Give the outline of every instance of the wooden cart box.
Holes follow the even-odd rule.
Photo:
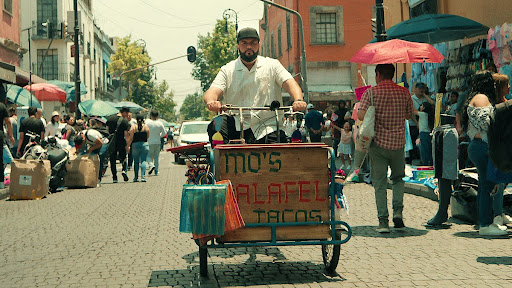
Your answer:
[[[220,145],[215,148],[215,172],[217,180],[231,180],[240,210],[245,223],[315,222],[329,220],[330,214],[329,205],[328,146],[324,144],[298,144],[238,145]],[[309,226],[277,227],[276,232],[277,240],[304,240],[329,238],[329,225],[310,225]],[[271,241],[271,228],[263,227],[256,228],[243,228],[227,234],[222,237],[222,241],[227,242],[254,241]]]

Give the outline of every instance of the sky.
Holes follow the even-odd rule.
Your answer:
[[[217,19],[223,19],[223,12],[228,9],[236,11],[238,18],[238,28],[251,27],[258,30],[258,22],[263,16],[263,3],[259,0],[110,0],[94,0],[93,5],[93,12],[97,25],[110,37],[123,37],[131,34],[132,40],[143,39],[146,43],[146,48],[153,63],[184,55],[188,46],[197,46],[198,35],[205,35],[213,30]],[[174,100],[178,105],[177,112],[186,96],[200,90],[200,83],[192,78],[191,73],[193,66],[185,57],[161,64],[156,66],[157,82],[166,80],[174,94]],[[235,21],[234,13],[231,13],[230,21]]]

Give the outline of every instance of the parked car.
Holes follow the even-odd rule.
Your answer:
[[[207,132],[207,128],[210,122],[208,121],[186,121],[188,122],[183,122],[180,128],[178,136],[175,136],[177,146],[184,146],[196,143],[205,142],[209,142],[209,137]],[[175,153],[175,163],[183,163],[185,158],[184,156],[179,156]]]

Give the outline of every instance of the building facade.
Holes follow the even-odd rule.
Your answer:
[[[315,103],[321,110],[331,105],[342,99],[354,104],[355,100],[354,88],[358,87],[358,65],[348,61],[358,50],[372,39],[371,22],[375,1],[369,0],[358,1],[342,0],[312,0],[308,1],[286,0],[276,0],[275,3],[297,11],[302,16],[307,65],[307,84],[309,92],[309,102]],[[301,69],[302,48],[297,16],[293,14],[273,6],[265,5],[263,17],[260,21],[261,55],[279,59],[300,84],[304,78]]]
[[[15,66],[19,66],[20,60],[20,56],[22,51],[20,43],[20,32],[19,0],[0,0],[0,4],[2,8],[2,16],[0,20],[0,83],[16,83],[16,77]]]

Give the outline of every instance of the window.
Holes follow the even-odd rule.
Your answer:
[[[40,71],[41,77],[48,80],[54,80],[58,79],[58,56],[57,49],[49,49],[47,54],[45,58],[46,49],[37,49],[37,65],[38,63],[37,71]],[[44,63],[42,62],[44,57]],[[41,62],[43,64],[41,67]]]
[[[337,43],[336,30],[336,13],[318,13],[316,20],[316,33],[317,39],[316,37],[317,42],[322,43]]]
[[[271,44],[270,46],[271,54],[271,58],[276,58],[275,47],[274,37],[274,33],[272,31],[270,38],[271,36],[271,42],[270,40]]]
[[[281,26],[278,27],[277,38],[278,53],[278,57],[282,56],[282,44],[281,37],[282,39],[281,35],[282,37],[281,30]]]
[[[47,22],[49,20],[55,28],[57,24],[57,0],[37,0],[37,35],[43,37],[47,37],[47,32],[48,26],[44,27],[42,24]]]
[[[288,50],[292,47],[291,30],[292,29],[291,24],[291,17],[290,13],[287,13],[286,18],[286,23],[287,45],[287,50]]]
[[[3,10],[12,16],[13,14],[13,1],[11,0],[3,0]]]
[[[311,45],[321,45],[344,44],[343,10],[342,6],[310,6],[310,26]]]

